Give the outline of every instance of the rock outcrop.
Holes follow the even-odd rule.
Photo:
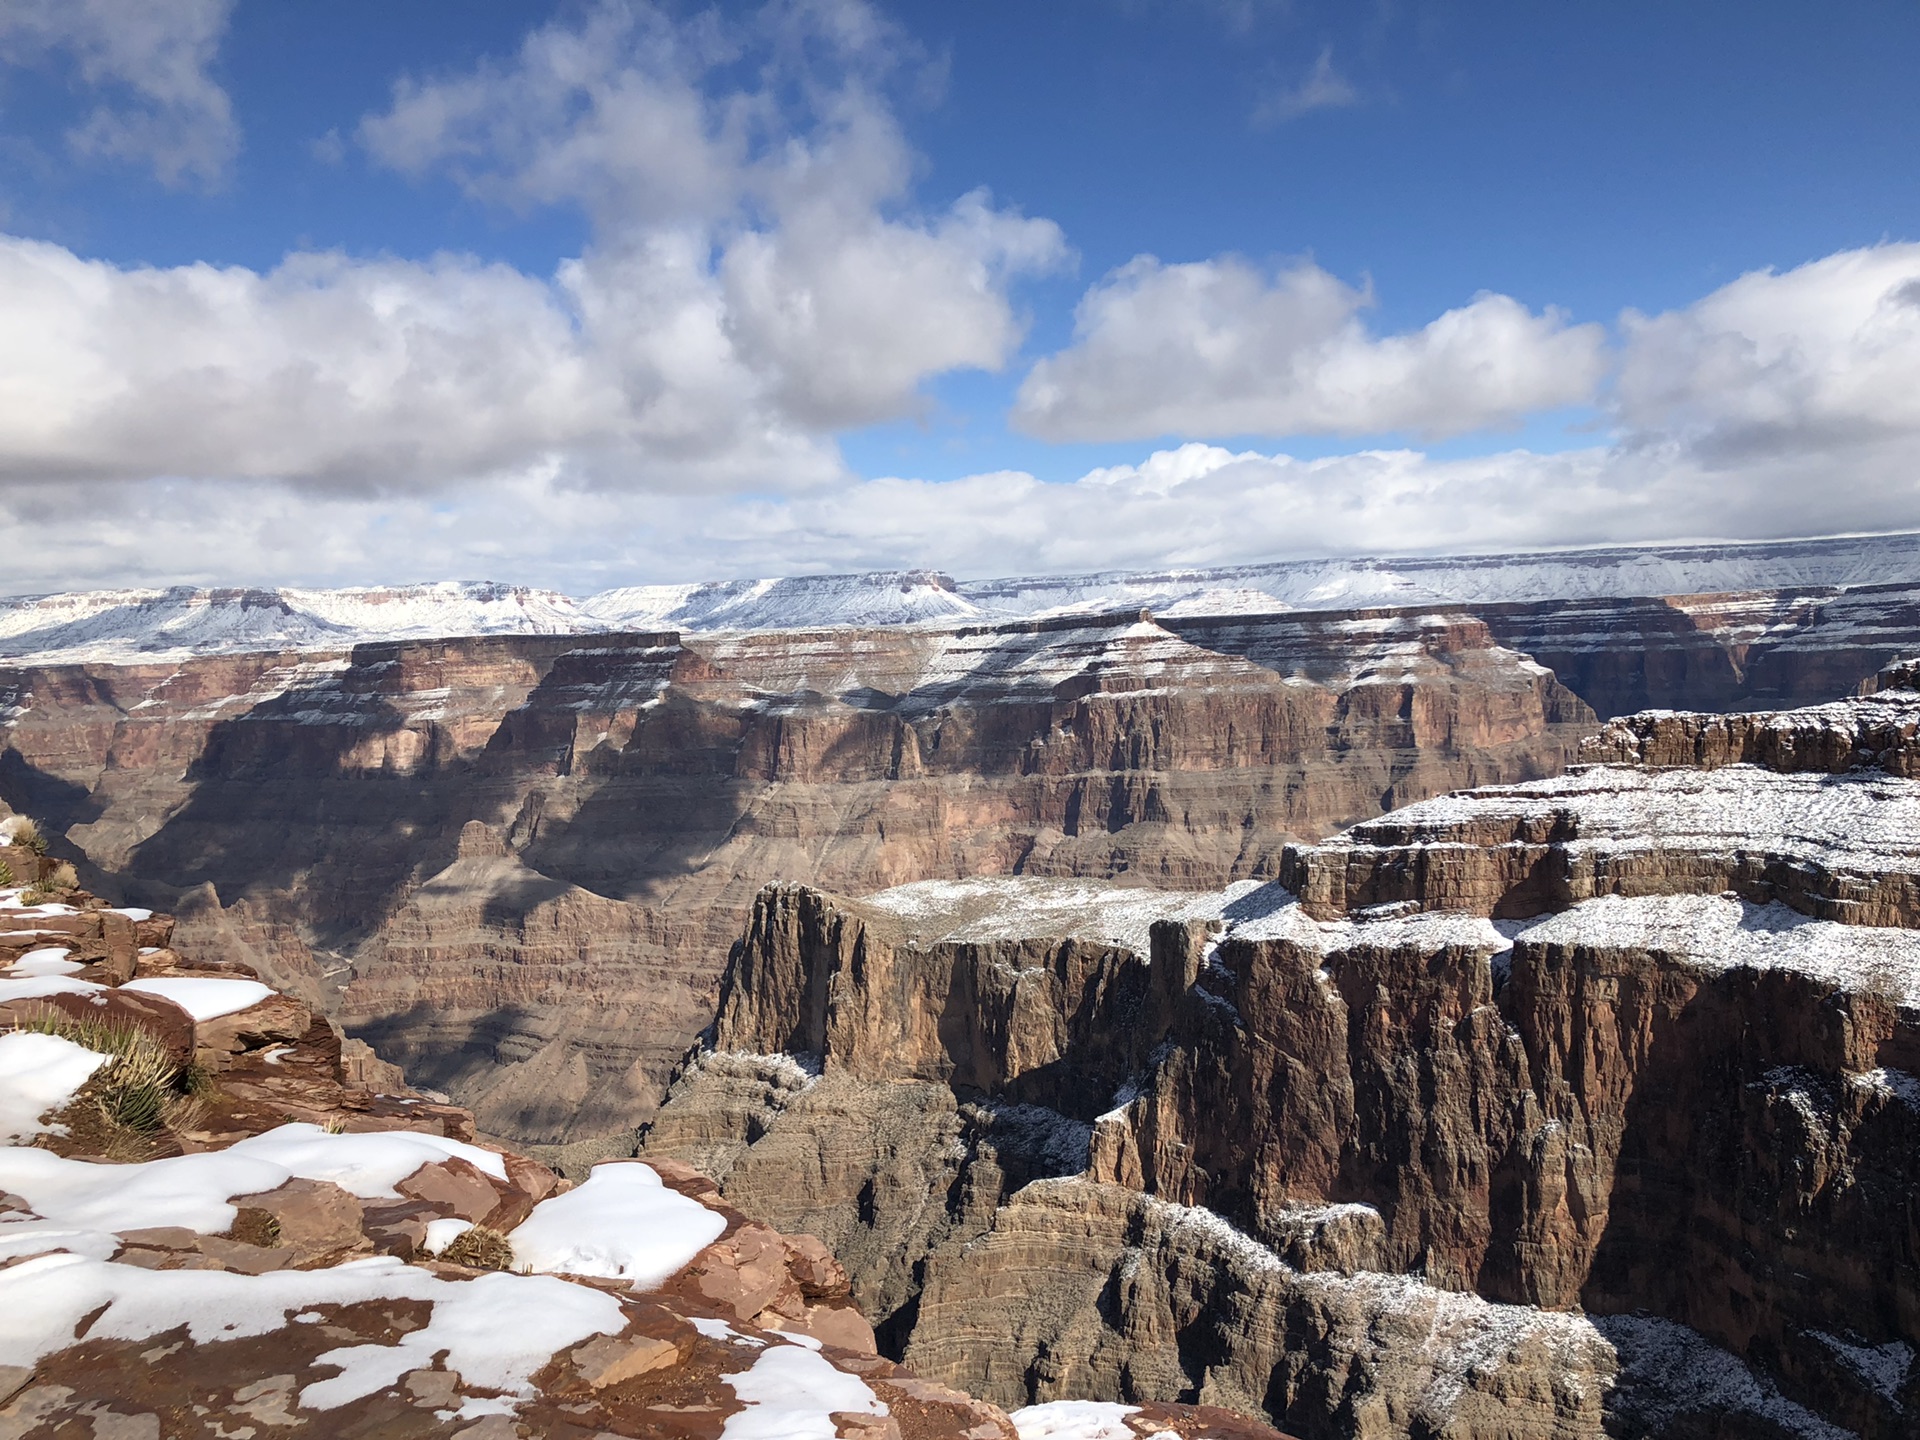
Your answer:
[[[367,645],[339,655],[233,655],[152,667],[87,665],[14,671],[0,794],[53,822],[92,884],[176,913],[194,949],[254,965],[285,991],[323,1009],[423,1083],[472,1103],[486,1131],[551,1144],[622,1134],[650,1110],[683,1047],[712,1016],[724,958],[761,883],[784,878],[854,890],[969,874],[1133,875],[1159,884],[1213,885],[1273,869],[1285,844],[1376,813],[1388,798],[1555,773],[1594,725],[1586,706],[1468,617],[1437,615],[1312,616],[1180,633],[1135,615],[947,631],[844,631],[726,636],[505,637]]]
[[[1891,687],[1809,713],[1746,717],[1647,715],[1610,726],[1595,752],[1631,762],[1426,801],[1286,855],[1278,882],[1168,899],[1143,945],[1138,892],[1082,902],[1072,927],[1043,887],[915,886],[845,902],[798,887],[764,892],[735,957],[709,1047],[696,1051],[646,1137],[645,1153],[686,1156],[750,1214],[801,1217],[842,1255],[886,1345],[927,1373],[1011,1405],[1073,1389],[1256,1409],[1303,1435],[1908,1435],[1920,1404],[1920,1237],[1909,1206],[1920,1164],[1920,783],[1901,773],[1914,697]]]
[[[1650,703],[1732,708],[1838,694],[1920,640],[1910,587],[1815,588],[1669,599],[1431,604],[1422,608],[1315,609],[1278,613],[1250,589],[1252,613],[1219,614],[1167,575],[1169,613],[796,631],[500,635],[374,642],[336,651],[227,653],[150,663],[25,665],[0,673],[0,799],[49,820],[54,847],[104,893],[175,912],[195,952],[248,963],[427,1084],[473,1105],[486,1132],[582,1153],[605,1149],[651,1111],[683,1046],[712,1017],[724,960],[762,883],[791,880],[851,894],[924,879],[1017,873],[1200,888],[1278,874],[1285,848],[1450,789],[1534,780],[1559,773],[1604,716]],[[215,604],[244,637],[310,634],[276,628],[282,599]],[[511,623],[529,597],[477,597]],[[1086,596],[1048,590],[1047,607]]]
[[[18,890],[0,890],[0,1005],[15,1027],[0,1033],[0,1119],[12,1129],[0,1168],[0,1431],[10,1436],[223,1437],[270,1434],[511,1437],[833,1435],[853,1440],[1015,1440],[1021,1435],[1072,1436],[1071,1411],[1015,1418],[881,1358],[843,1270],[821,1242],[752,1223],[691,1168],[668,1161],[605,1163],[577,1188],[522,1156],[475,1143],[471,1114],[412,1093],[382,1094],[356,1083],[330,1025],[232,963],[199,963],[167,946],[172,917],[110,909],[80,891],[58,903],[21,905]],[[1282,1440],[1259,1424],[1188,1407],[1157,1405],[1127,1412],[1128,1433]],[[112,976],[98,938],[130,928],[141,941],[126,975]],[[132,1104],[145,1085],[156,1097],[145,1111]]]

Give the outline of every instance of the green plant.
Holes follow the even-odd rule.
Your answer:
[[[19,897],[22,906],[35,906],[54,903],[58,898],[55,892],[39,882],[22,890]]]
[[[5,832],[11,845],[29,850],[36,854],[45,855],[47,848],[47,842],[35,822],[26,816],[11,817]]]
[[[149,1031],[139,1027],[52,1014],[31,1019],[17,1028],[59,1036],[96,1053],[110,1055],[111,1061],[95,1073],[83,1093],[90,1093],[103,1118],[113,1127],[147,1134],[167,1126],[186,1097],[182,1089],[183,1071]]]
[[[0,860],[0,888],[12,888],[16,882],[14,873],[8,863]]]

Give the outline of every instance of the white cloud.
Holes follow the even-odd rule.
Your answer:
[[[1685,308],[1649,318],[1630,312],[1623,320],[1625,347],[1615,398],[1619,418],[1636,437],[1681,438],[1701,460],[1722,465],[1747,464],[1786,452],[1824,452],[1843,462],[1855,448],[1901,437],[1920,440],[1920,244],[1885,244],[1836,254],[1782,273],[1759,271],[1744,276]]]
[[[329,488],[428,487],[510,471],[548,469],[569,478],[663,486],[825,478],[839,469],[829,444],[799,432],[756,400],[754,382],[712,330],[711,283],[694,257],[664,249],[641,262],[650,291],[638,298],[615,264],[569,266],[554,283],[454,256],[420,263],[298,254],[266,275],[237,267],[119,268],[40,242],[0,238],[0,477],[16,481],[174,476],[289,480]]]
[[[735,33],[709,16],[678,25],[647,5],[609,5],[534,33],[511,62],[397,87],[394,108],[362,125],[361,136],[383,160],[419,172],[446,165],[476,196],[518,203],[580,202],[594,217],[594,244],[546,278],[450,255],[423,262],[296,253],[273,270],[113,267],[46,244],[0,238],[0,479],[273,478],[327,489],[433,487],[514,474],[637,490],[808,486],[843,473],[831,432],[914,410],[922,382],[949,369],[1001,366],[1021,339],[1006,287],[1012,274],[1054,263],[1064,248],[1056,226],[996,208],[979,192],[927,217],[906,204],[913,159],[890,112],[868,85],[889,38],[868,8],[849,2],[775,7]],[[750,89],[728,89],[718,72],[729,65],[754,77]]]
[[[1675,539],[1752,539],[1920,526],[1913,447],[1881,446],[1856,455],[1841,486],[1824,460],[1788,456],[1730,473],[1700,465],[1679,449],[1597,448],[1555,455],[1518,451],[1447,461],[1410,451],[1381,451],[1307,460],[1192,443],[1058,485],[1013,470],[942,483],[892,478],[845,482],[776,498],[681,492],[646,499],[567,486],[541,475],[502,476],[463,487],[455,504],[416,494],[332,495],[257,484],[178,482],[64,487],[55,525],[42,498],[0,491],[0,545],[8,556],[8,591],[169,583],[383,583],[456,577],[534,583],[581,595],[620,584],[933,565],[970,577],[1247,562],[1331,554],[1464,553]]]
[[[1332,45],[1322,47],[1313,67],[1300,82],[1264,99],[1254,108],[1253,119],[1255,124],[1281,123],[1317,110],[1345,108],[1359,104],[1361,97],[1358,88],[1335,67]]]
[[[53,52],[66,52],[84,83],[103,96],[85,121],[68,132],[67,140],[76,153],[150,165],[163,184],[216,186],[225,180],[240,143],[227,92],[208,74],[233,9],[231,0],[8,0],[0,9],[0,59],[20,65],[40,63]]]
[[[1605,334],[1599,325],[1571,325],[1555,310],[1537,315],[1510,297],[1485,293],[1412,333],[1375,338],[1359,318],[1371,297],[1305,261],[1269,276],[1238,257],[1169,266],[1143,255],[1105,278],[1081,299],[1072,347],[1037,363],[1020,387],[1013,422],[1032,435],[1054,440],[1124,440],[1163,436],[1362,434],[1409,430],[1433,437],[1513,424],[1528,413],[1590,400],[1605,368]]]

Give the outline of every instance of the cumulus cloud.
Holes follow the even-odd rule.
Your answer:
[[[1372,297],[1305,261],[1270,275],[1238,257],[1169,265],[1143,255],[1101,280],[1079,302],[1073,346],[1036,364],[1020,387],[1013,418],[1019,429],[1053,440],[1127,440],[1163,436],[1363,434],[1408,430],[1435,437],[1512,424],[1529,413],[1590,400],[1605,368],[1605,331],[1596,324],[1572,325],[1556,310],[1537,315],[1510,297],[1485,293],[1412,333],[1375,337],[1360,318]]]
[[[534,32],[511,61],[397,86],[393,106],[361,126],[361,139],[382,161],[419,174],[443,167],[479,198],[516,204],[579,203],[594,217],[592,246],[545,277],[452,255],[420,261],[296,253],[273,270],[117,267],[32,241],[0,239],[0,479],[273,479],[330,489],[430,488],[515,473],[631,490],[806,486],[843,474],[832,431],[913,411],[927,378],[959,367],[1000,367],[1022,338],[1006,288],[1015,274],[1055,263],[1064,248],[1058,229],[971,194],[929,216],[909,205],[913,157],[878,89],[890,36],[865,5],[777,5],[730,30],[711,15],[677,23],[647,4],[607,5]]]
[[[216,186],[225,180],[240,143],[228,95],[209,73],[228,23],[234,0],[8,0],[0,9],[0,58],[12,64],[39,64],[55,52],[67,55],[83,83],[102,96],[85,120],[68,132],[68,144],[78,155],[110,158],[149,166],[166,186]]]
[[[1624,353],[1615,395],[1618,416],[1636,440],[1681,440],[1704,462],[1730,467],[1784,453],[1826,452],[1843,462],[1858,448],[1902,437],[1920,439],[1920,244],[1886,244],[1833,255],[1782,273],[1767,270],[1747,274],[1686,308],[1650,317],[1631,312],[1623,319]]]
[[[1358,88],[1335,67],[1332,45],[1326,45],[1320,52],[1314,65],[1300,82],[1262,100],[1255,108],[1253,118],[1255,124],[1272,124],[1285,122],[1317,110],[1345,108],[1358,104],[1361,98]]]
[[[984,190],[967,194],[940,214],[917,215],[903,209],[916,161],[880,88],[909,46],[871,6],[849,0],[771,5],[743,26],[728,28],[711,14],[678,24],[647,4],[602,4],[576,25],[556,24],[531,33],[510,65],[484,65],[462,76],[397,84],[392,107],[361,124],[360,141],[382,162],[410,174],[443,167],[474,197],[512,206],[576,203],[596,219],[599,268],[631,277],[667,236],[691,235],[714,250],[709,287],[713,326],[779,411],[803,428],[829,429],[869,423],[910,410],[926,377],[959,368],[999,369],[1019,344],[1023,330],[1005,296],[1011,276],[1054,266],[1066,252],[1057,226],[994,207]]]
[[[1920,526],[1912,447],[1868,447],[1837,486],[1824,459],[1787,455],[1731,473],[1702,466],[1678,447],[1630,450],[1601,446],[1549,456],[1522,450],[1446,461],[1408,449],[1308,459],[1192,443],[1060,484],[1012,470],[938,483],[897,477],[852,481],[779,497],[691,493],[661,495],[638,507],[617,493],[559,485],[547,476],[499,476],[464,488],[457,506],[416,494],[324,496],[310,490],[220,482],[149,482],[135,487],[75,486],[65,498],[71,520],[54,529],[24,496],[0,492],[0,541],[9,555],[9,588],[17,591],[159,583],[383,583],[462,576],[541,584],[576,594],[649,581],[835,572],[929,564],[969,577],[1233,563],[1334,554],[1465,553],[1682,539],[1752,539]]]

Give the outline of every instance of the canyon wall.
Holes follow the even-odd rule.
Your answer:
[[[552,1144],[619,1134],[648,1112],[687,1041],[711,1019],[724,960],[759,885],[784,877],[861,890],[927,877],[1015,871],[1213,885],[1275,867],[1285,843],[1374,814],[1394,797],[1556,772],[1592,724],[1591,712],[1548,675],[1464,617],[1386,617],[1307,633],[1253,659],[1200,645],[1133,615],[947,632],[845,631],[683,639],[673,635],[510,637],[363,645],[343,655],[228,655],[148,667],[85,665],[12,671],[1,785],[15,807],[45,816],[97,884],[176,909],[193,941],[254,964],[331,1011],[421,1083],[459,1094],[491,1132]]]
[[[1279,881],[1171,898],[1143,945],[1136,900],[1083,892],[1074,926],[1046,881],[912,886],[850,902],[789,886],[762,894],[729,973],[710,1046],[694,1054],[647,1134],[644,1149],[699,1164],[748,1212],[819,1234],[837,1249],[885,1343],[925,1372],[1008,1404],[1073,1392],[1206,1401],[1259,1412],[1305,1436],[1911,1435],[1920,1404],[1920,1235],[1910,1201],[1920,1175],[1920,784],[1911,779],[1920,693],[1887,688],[1872,697],[1774,716],[1649,715],[1614,723],[1587,753],[1632,762],[1426,801],[1283,855]]]
[[[1556,774],[1623,695],[1722,704],[1763,679],[1780,694],[1862,678],[1899,648],[1920,646],[1908,590],[1672,601],[1360,611],[1151,619],[1137,613],[964,627],[721,634],[518,635],[385,642],[334,652],[213,655],[155,663],[22,666],[0,674],[0,799],[45,818],[60,850],[99,888],[176,909],[195,944],[261,967],[432,1085],[474,1106],[489,1132],[549,1145],[615,1138],[649,1113],[683,1047],[713,1016],[723,965],[762,883],[791,879],[853,894],[920,879],[999,874],[1111,877],[1165,888],[1277,876],[1285,848],[1434,793]],[[1524,640],[1573,681],[1571,688],[1520,648]]]

